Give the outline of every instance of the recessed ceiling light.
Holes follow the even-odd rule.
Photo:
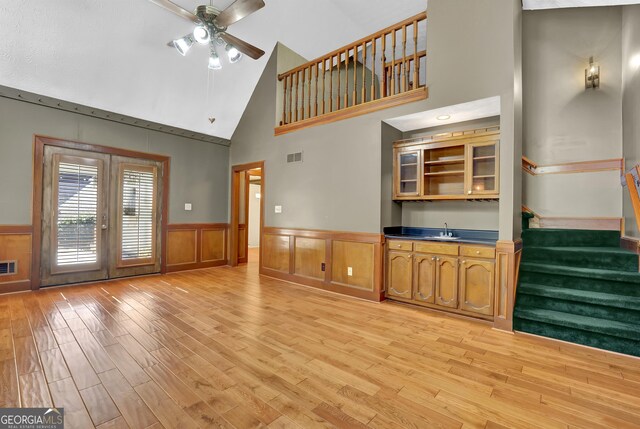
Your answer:
[[[436,117],[437,120],[446,120],[450,119],[451,116],[449,115],[441,115]]]

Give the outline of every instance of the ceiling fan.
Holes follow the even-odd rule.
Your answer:
[[[211,5],[199,5],[193,13],[168,0],[149,0],[153,3],[183,18],[193,22],[196,26],[193,32],[169,42],[167,46],[174,47],[181,55],[185,56],[195,42],[210,46],[209,68],[214,70],[221,69],[222,65],[216,46],[224,46],[229,62],[234,63],[240,60],[243,54],[255,59],[259,59],[263,55],[264,51],[226,32],[229,26],[265,6],[264,0],[237,0],[221,12]]]

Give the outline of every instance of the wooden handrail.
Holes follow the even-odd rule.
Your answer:
[[[623,159],[619,158],[614,159],[586,161],[563,163],[551,165],[539,165],[526,157],[522,156],[522,169],[527,173],[532,175],[551,174],[583,173],[590,172],[597,172],[611,170],[623,171],[624,167]]]
[[[424,22],[427,16],[425,11],[333,51],[278,75],[280,83],[279,96],[282,101],[280,127],[281,131],[291,130],[301,123],[310,125],[317,122],[318,117],[331,114],[337,118],[346,117],[346,110],[352,116],[355,108],[363,114],[371,110],[370,104],[391,97],[405,95],[395,98],[396,102],[402,100],[413,101],[427,96],[426,85],[426,51],[418,43],[426,38]],[[386,103],[376,103],[377,108],[383,108]],[[334,114],[345,110],[345,115]]]
[[[427,18],[427,12],[425,11],[398,23],[385,28],[376,32],[357,41],[344,46],[324,55],[309,61],[288,71],[278,75],[278,80],[283,80],[284,76],[292,74],[316,63],[322,62],[322,60],[343,53],[347,47],[349,48],[369,42],[373,39],[377,39],[383,34],[390,33],[393,29],[397,29],[403,26],[412,24],[414,21],[419,22]]]

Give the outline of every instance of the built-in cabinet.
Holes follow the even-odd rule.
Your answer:
[[[394,144],[394,200],[444,200],[467,199],[497,199],[499,195],[499,129],[483,129],[466,132],[451,133],[423,138],[399,141]]]
[[[387,245],[386,286],[387,298],[478,317],[491,318],[494,313],[495,261],[495,247],[487,246],[404,240],[388,240]]]

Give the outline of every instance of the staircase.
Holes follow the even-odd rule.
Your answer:
[[[619,248],[620,234],[615,231],[564,230],[556,229],[528,229],[523,231],[523,253],[514,316],[514,329],[520,331],[636,356],[640,356],[640,274],[638,270],[638,254]]]

